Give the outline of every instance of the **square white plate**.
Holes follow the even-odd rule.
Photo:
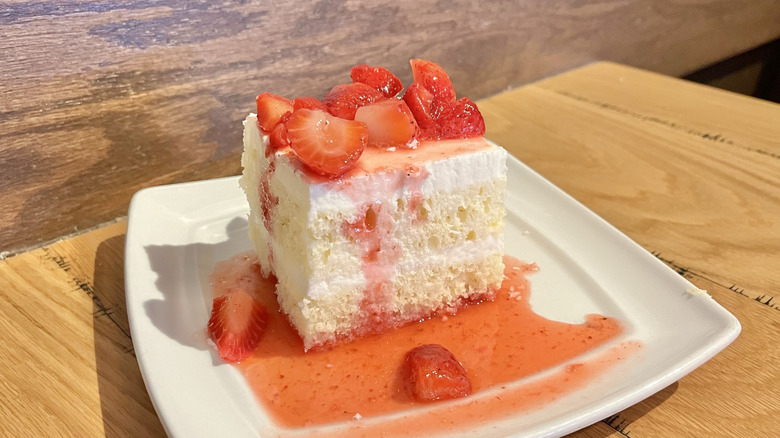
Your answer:
[[[630,239],[510,155],[508,162],[506,252],[522,260],[537,263],[542,269],[531,277],[531,303],[536,313],[557,320],[580,324],[586,314],[597,313],[618,318],[625,324],[625,332],[603,348],[634,339],[642,344],[640,351],[613,368],[605,376],[549,404],[475,430],[463,430],[469,436],[505,436],[552,437],[570,433],[625,409],[667,386],[698,367],[732,342],[741,330],[738,320],[707,295],[690,294],[694,286]],[[125,264],[127,310],[137,357],[150,397],[170,437],[250,437],[288,435],[287,431],[277,428],[259,405],[237,369],[222,363],[206,345],[205,327],[208,320],[211,299],[208,278],[216,262],[252,248],[247,235],[247,203],[235,177],[144,189],[134,196],[129,212]],[[306,436],[313,431],[300,431],[291,435]]]

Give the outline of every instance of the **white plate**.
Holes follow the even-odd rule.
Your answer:
[[[508,162],[506,252],[524,261],[536,261],[542,270],[531,277],[533,309],[548,318],[579,324],[589,312],[616,317],[625,324],[625,332],[603,349],[631,339],[642,343],[640,351],[613,368],[604,377],[535,410],[473,430],[463,430],[469,436],[507,436],[552,437],[570,433],[625,409],[676,381],[715,355],[735,339],[741,329],[738,320],[706,295],[690,294],[694,286],[630,239],[510,155]],[[130,207],[126,247],[126,294],[128,315],[137,357],[148,392],[168,434],[173,437],[274,436],[286,434],[269,419],[236,369],[222,363],[206,346],[204,333],[211,301],[207,277],[217,262],[252,247],[247,236],[247,202],[234,177],[144,189],[135,195]]]

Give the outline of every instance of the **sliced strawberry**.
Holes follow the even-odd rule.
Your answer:
[[[463,97],[452,104],[444,110],[437,120],[439,127],[439,139],[451,139],[475,137],[484,135],[485,131],[485,124],[482,116],[475,103],[466,97]]]
[[[286,125],[283,121],[275,127],[269,136],[269,147],[267,153],[273,152],[274,150],[281,149],[289,145],[286,130]]]
[[[304,164],[316,173],[330,177],[335,177],[341,175],[353,166],[362,153],[367,143],[368,137],[368,130],[365,123],[339,118],[319,110],[299,109],[293,113],[286,123],[287,138],[292,149]]]
[[[403,99],[411,111],[420,129],[419,136],[420,140],[438,139],[438,126],[434,117],[433,104],[433,94],[418,83],[412,83],[403,95]]]
[[[271,132],[281,120],[285,113],[293,111],[293,105],[291,101],[282,97],[266,92],[257,96],[256,100],[257,110],[257,116],[259,124],[264,131]]]
[[[434,401],[466,396],[471,393],[471,383],[465,369],[450,351],[438,344],[425,344],[417,347],[409,351],[405,357],[403,367],[404,378],[414,398],[419,401]]]
[[[255,299],[251,292],[238,288],[232,290],[227,294],[214,298],[212,311],[208,324],[208,330],[211,340],[216,344],[219,355],[226,362],[234,363],[245,359],[250,356],[259,343],[264,333],[267,321],[267,311],[265,306]]]
[[[412,112],[404,101],[394,98],[363,106],[357,109],[355,116],[355,121],[364,122],[368,129],[368,145],[385,148],[394,147],[407,147],[415,137],[419,129]]]
[[[414,59],[410,61],[413,75],[413,81],[419,84],[433,94],[434,98],[442,104],[455,101],[456,96],[453,85],[448,75],[442,67],[430,61],[418,59]]]
[[[387,99],[380,91],[366,84],[356,82],[354,83],[336,85],[323,97],[322,101],[332,115],[349,120],[353,120],[356,110],[361,106],[381,100]]]
[[[399,78],[387,69],[383,67],[375,66],[369,66],[365,64],[353,66],[350,73],[352,81],[366,84],[378,90],[385,96],[389,98],[394,97],[403,89],[403,85]]]
[[[327,111],[326,107],[320,100],[313,97],[300,97],[293,99],[293,106],[294,110],[303,108],[320,110]]]

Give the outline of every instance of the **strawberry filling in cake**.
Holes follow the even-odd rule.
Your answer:
[[[362,65],[352,68],[350,83],[337,85],[321,99],[303,97],[288,99],[265,92],[257,97],[257,114],[250,114],[244,122],[243,174],[240,181],[250,204],[249,229],[264,277],[275,276],[277,302],[303,340],[305,350],[380,332],[425,317],[435,312],[454,312],[464,304],[493,298],[503,279],[503,225],[506,178],[506,151],[484,140],[484,121],[475,104],[467,98],[457,99],[450,79],[441,67],[429,61],[411,60],[414,82],[404,91],[400,80],[385,68]]]

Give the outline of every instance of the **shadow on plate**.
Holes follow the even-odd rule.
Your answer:
[[[242,251],[235,248],[246,248],[249,240],[247,234],[247,220],[243,218],[234,218],[226,226],[225,233],[228,239],[217,243],[196,243],[184,245],[150,245],[145,247],[151,268],[158,276],[155,285],[165,298],[149,300],[143,303],[146,314],[150,320],[161,332],[183,345],[203,350],[208,349],[205,327],[208,320],[208,312],[193,313],[193,300],[202,300],[206,310],[211,308],[211,292],[209,282],[209,276],[216,263]],[[214,354],[215,363],[220,363],[218,356]],[[191,272],[191,266],[196,268],[197,272]],[[201,329],[192,329],[193,324]]]

